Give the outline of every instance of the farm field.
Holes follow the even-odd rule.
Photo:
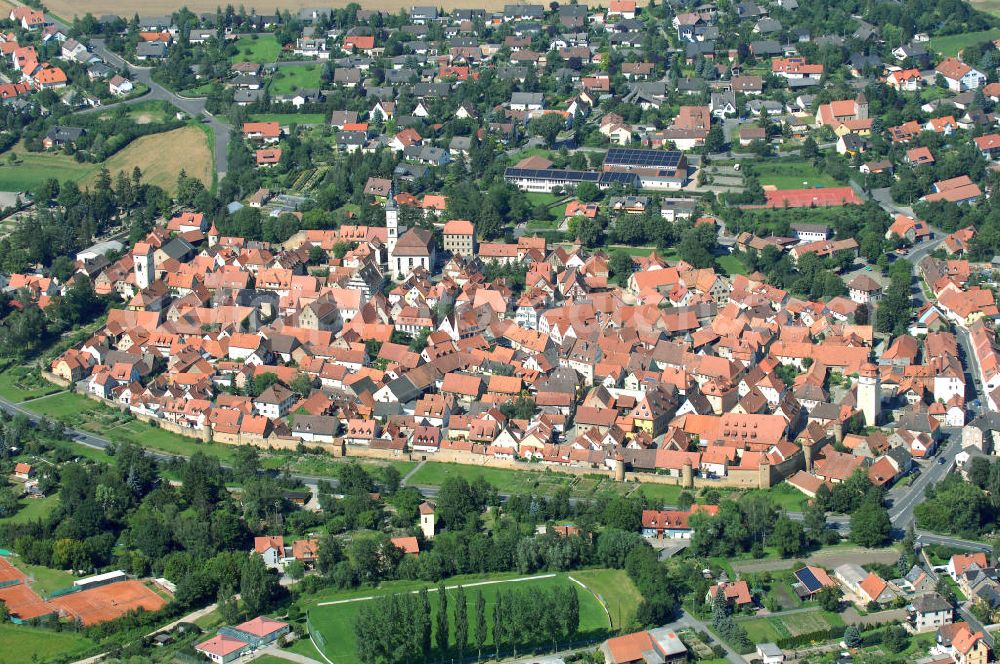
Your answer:
[[[838,182],[830,176],[822,173],[809,162],[799,160],[787,161],[767,160],[753,165],[762,186],[772,186],[778,189],[792,189],[820,187],[832,187],[839,186]]]
[[[245,61],[254,62],[262,65],[273,62],[277,59],[281,51],[281,46],[274,35],[266,34],[255,38],[243,36],[236,40],[235,45],[238,50],[238,54],[231,58],[232,62],[240,62]]]
[[[931,38],[929,45],[930,49],[937,51],[946,56],[955,56],[963,49],[972,45],[987,41],[991,41],[1000,37],[1000,28],[995,28],[989,30]],[[998,5],[994,2],[992,11],[996,11]]]
[[[399,592],[414,592],[425,587],[429,590],[433,624],[437,620],[433,616],[437,608],[436,585],[406,581],[386,583],[376,591],[366,590],[338,594],[324,595],[322,600],[308,603],[308,616],[313,627],[319,634],[327,657],[339,664],[359,664],[353,625],[363,603],[374,597]],[[566,574],[546,575],[526,578],[505,574],[485,577],[465,577],[446,580],[449,594],[449,609],[454,612],[456,591],[453,587],[459,584],[465,585],[466,598],[472,606],[477,588],[482,591],[486,604],[487,626],[492,626],[492,613],[499,590],[539,590],[570,585],[577,590],[580,601],[580,626],[579,635],[580,639],[601,637],[611,629],[607,613],[592,593],[571,581]],[[322,605],[322,602],[354,600],[332,605]],[[492,644],[492,629],[488,629],[487,646]],[[474,588],[475,582],[484,584]]]
[[[777,614],[763,618],[755,618],[739,622],[754,642],[774,642],[779,639],[802,634],[806,634],[844,625],[843,619],[836,613],[815,610],[785,615]]]
[[[158,134],[141,137],[114,155],[104,163],[113,177],[121,170],[130,174],[136,165],[141,169],[144,182],[159,186],[169,193],[175,194],[178,174],[183,169],[189,177],[197,177],[208,187],[212,186],[214,165],[212,152],[207,142],[205,133],[198,126],[189,126]],[[97,170],[83,181],[88,185],[97,179]]]
[[[1000,17],[1000,0],[971,0],[970,3],[973,7],[981,11],[989,13]]]
[[[271,95],[292,93],[300,89],[319,88],[322,84],[321,80],[322,66],[318,64],[311,65],[295,65],[278,69],[271,80],[268,90]]]
[[[10,624],[0,624],[0,641],[3,645],[3,664],[30,664],[34,662],[49,661],[57,658],[69,661],[93,647],[94,643],[89,639],[79,634],[71,632],[57,632],[50,630]]]
[[[102,164],[79,162],[66,154],[51,152],[27,152],[20,143],[11,150],[19,158],[16,165],[10,165],[4,157],[0,162],[0,191],[33,191],[51,177],[61,181],[77,182],[84,186],[92,185],[97,179],[101,167],[106,165],[113,178],[120,170],[130,174],[136,165],[141,169],[144,182],[157,185],[170,193],[175,193],[177,176],[183,168],[189,176],[199,178],[209,187],[213,182],[213,155],[207,143],[205,134],[199,127],[192,126],[138,138]],[[148,115],[151,122],[155,110],[133,110],[139,116]]]

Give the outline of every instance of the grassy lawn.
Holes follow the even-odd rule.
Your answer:
[[[22,506],[16,513],[9,517],[0,519],[0,524],[5,523],[25,523],[34,521],[43,518],[53,510],[57,506],[59,501],[58,494],[54,494],[41,498],[21,498],[18,503]]]
[[[648,483],[644,483],[639,485],[639,490],[650,500],[661,503],[664,505],[676,505],[680,494],[684,490],[680,485],[675,485]]]
[[[930,49],[937,51],[946,56],[956,56],[963,48],[987,41],[991,41],[1000,37],[1000,29],[995,28],[989,30],[945,36],[931,38],[929,45]]]
[[[240,37],[235,43],[238,53],[231,58],[232,63],[247,61],[262,64],[274,62],[280,54],[281,47],[274,34],[262,34],[256,38],[249,36]]]
[[[790,485],[784,482],[769,489],[767,492],[776,506],[791,512],[795,512],[802,511],[806,500],[806,496]]]
[[[101,432],[115,442],[131,442],[150,448],[173,454],[189,457],[199,451],[211,456],[217,457],[224,462],[230,462],[234,457],[236,447],[217,444],[200,442],[196,439],[183,436],[159,428],[153,427],[139,420],[135,420],[123,425]]]
[[[530,202],[533,207],[542,204],[549,206],[553,205],[564,198],[566,196],[558,196],[554,194],[539,192],[529,192],[525,194],[526,199]]]
[[[471,482],[481,476],[502,493],[545,493],[542,487],[555,488],[566,485],[572,480],[570,476],[563,474],[485,467],[439,462],[428,462],[409,479],[408,484],[415,486],[440,486],[446,478],[455,476],[462,477]]]
[[[359,462],[323,454],[302,454],[276,453],[262,459],[262,466],[269,470],[282,470],[287,466],[294,472],[307,475],[331,477],[337,475],[339,467],[347,463],[360,463],[369,473],[377,478],[382,477],[382,470],[385,465],[394,466],[402,477],[417,466],[417,462],[405,461],[392,461],[385,464]]]
[[[746,266],[740,257],[734,254],[728,254],[719,257],[716,259],[719,266],[725,269],[730,275],[741,274],[747,274],[748,271]]]
[[[820,631],[845,624],[839,614],[817,610],[792,614],[783,616],[778,614],[762,618],[755,618],[744,621],[740,620],[740,625],[746,630],[751,640],[757,643],[768,642],[773,642],[781,638]]]
[[[101,408],[100,404],[81,395],[67,392],[58,394],[31,402],[27,407],[31,411],[63,421],[76,422],[82,421],[80,416],[89,414]]]
[[[31,565],[23,562],[18,558],[10,558],[10,562],[34,579],[30,586],[44,596],[48,596],[51,592],[71,586],[76,578],[70,573],[62,570],[58,570],[36,565]]]
[[[18,402],[58,392],[63,389],[47,381],[36,374],[28,367],[12,365],[0,372],[0,396],[10,401]]]
[[[326,116],[322,113],[268,113],[266,114],[252,114],[249,119],[254,122],[277,122],[283,126],[287,126],[293,124],[311,124],[320,125],[326,123]]]
[[[763,187],[770,185],[780,189],[787,189],[810,188],[818,186],[827,187],[835,187],[839,184],[834,178],[819,171],[810,162],[802,160],[767,160],[754,164],[755,173],[758,173],[760,183]]]
[[[274,74],[268,91],[273,95],[290,93],[303,88],[321,88],[321,73],[322,69],[320,65],[294,65],[281,68]]]
[[[0,159],[0,191],[33,191],[50,178],[55,178],[61,182],[67,181],[78,182],[97,172],[99,168],[98,164],[83,162],[77,162],[74,158],[62,153],[46,152],[27,152],[20,143]],[[11,152],[17,156],[17,164],[11,165],[8,160],[8,156]]]
[[[323,661],[323,657],[312,643],[312,641],[308,638],[303,638],[295,641],[291,646],[286,649],[290,652],[305,656],[320,662]],[[282,662],[287,662],[287,660],[282,660]]]
[[[417,582],[389,582],[374,592],[370,589],[327,596],[326,601],[361,598],[357,601],[340,604],[323,606],[314,603],[309,605],[308,612],[312,624],[325,640],[325,655],[338,664],[359,664],[356,652],[357,647],[353,624],[364,602],[372,597],[397,592],[409,592],[425,587],[429,588],[432,614],[437,611],[436,585]],[[608,632],[611,626],[605,611],[593,594],[569,580],[566,574],[559,574],[555,576],[508,584],[494,583],[477,587],[466,587],[465,593],[470,606],[469,616],[472,617],[476,591],[481,589],[486,603],[487,625],[492,628],[492,613],[498,591],[513,589],[523,592],[527,590],[539,590],[569,585],[577,591],[580,601],[580,623],[579,638],[599,637]],[[450,587],[460,583],[467,585],[479,581],[502,581],[517,577],[513,575],[504,574],[482,577],[466,577],[447,580],[446,585]],[[454,612],[456,592],[453,588],[449,593],[449,610]],[[487,646],[493,642],[491,634],[487,639]],[[437,619],[432,616],[432,625]]]
[[[29,664],[33,662],[51,661],[57,658],[70,660],[94,647],[93,641],[81,635],[70,632],[57,632],[50,630],[10,624],[0,624],[0,644],[2,644],[2,661],[6,664]]]
[[[571,576],[583,583],[602,599],[611,615],[613,628],[618,629],[630,624],[642,599],[641,595],[628,575],[624,570],[606,570],[584,570],[572,573]]]

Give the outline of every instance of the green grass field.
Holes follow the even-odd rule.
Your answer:
[[[817,610],[786,615],[777,614],[763,618],[755,618],[738,622],[747,632],[749,636],[755,643],[772,642],[782,638],[815,632],[844,624],[843,619],[836,613]]]
[[[71,632],[57,632],[50,630],[10,624],[0,624],[0,660],[5,664],[28,664],[51,661],[57,658],[67,660],[73,659],[91,649],[94,645],[93,641],[81,635]]]
[[[440,486],[446,478],[454,476],[462,477],[471,482],[481,476],[503,493],[544,493],[546,489],[551,490],[568,484],[572,480],[571,476],[563,474],[473,466],[469,465],[437,462],[431,462],[426,464],[409,479],[408,484],[416,486],[424,485],[431,486]]]
[[[739,256],[732,254],[727,254],[717,258],[717,263],[731,275],[740,274],[747,274],[747,268]]]
[[[139,420],[135,420],[119,426],[99,432],[115,442],[133,442],[142,446],[177,455],[189,457],[199,451],[211,456],[217,457],[224,462],[230,462],[235,456],[235,447],[218,444],[200,442],[195,439],[173,433],[160,428],[153,427]]]
[[[600,570],[583,570],[571,573],[573,578],[583,583],[603,601],[611,616],[612,627],[617,630],[630,625],[635,616],[636,611],[642,600],[642,596],[628,575],[624,570],[604,569]]]
[[[802,160],[766,160],[753,165],[762,186],[773,186],[779,189],[787,189],[810,188],[818,186],[827,187],[835,187],[839,184],[834,178],[819,171],[809,162]]]
[[[430,602],[433,616],[437,609],[436,585],[417,582],[389,582],[374,592],[369,589],[325,596],[323,601],[336,601],[346,599],[357,599],[352,602],[323,606],[313,603],[308,606],[308,613],[311,623],[325,640],[326,656],[339,664],[360,664],[356,654],[356,642],[353,625],[363,603],[372,597],[397,592],[411,592],[427,586],[430,591]],[[580,621],[579,638],[597,638],[608,632],[611,627],[607,614],[594,595],[568,579],[566,574],[539,577],[535,579],[513,583],[495,583],[469,588],[469,584],[484,581],[510,581],[515,575],[506,574],[487,577],[467,577],[447,580],[446,585],[450,587],[460,583],[466,586],[466,598],[470,605],[469,613],[471,618],[476,590],[481,590],[485,599],[488,630],[492,631],[492,612],[499,589],[538,590],[569,585],[577,590],[580,601]],[[454,611],[456,591],[452,588],[449,592],[449,610]],[[492,634],[487,637],[487,645],[492,644]]]
[[[53,510],[58,504],[59,501],[57,493],[43,498],[23,498],[18,502],[22,507],[15,513],[11,516],[0,520],[0,523],[25,523],[37,520],[43,518]]]
[[[278,57],[281,51],[281,47],[274,34],[264,34],[256,38],[245,36],[236,40],[235,45],[238,53],[231,58],[232,63],[246,61],[264,64],[274,62]]]
[[[277,122],[283,126],[295,124],[304,124],[321,125],[326,123],[326,115],[322,113],[268,113],[266,114],[254,114],[250,116],[250,120],[254,122]]]
[[[1000,38],[1000,28],[995,28],[990,30],[945,36],[931,38],[929,45],[930,49],[941,53],[946,56],[955,56],[964,48],[986,41],[990,41]]]
[[[96,411],[101,408],[100,404],[81,395],[67,392],[63,392],[46,398],[33,401],[27,406],[29,410],[52,418],[78,422],[80,417]]]
[[[300,89],[321,88],[321,75],[322,67],[318,65],[294,65],[281,68],[274,74],[268,91],[273,95],[290,93]]]
[[[58,392],[63,389],[47,381],[32,372],[30,368],[21,366],[10,366],[0,372],[0,396],[10,401],[18,402]]]
[[[69,181],[78,182],[87,178],[100,169],[98,164],[79,162],[64,154],[42,152],[34,153],[17,150],[18,162],[15,166],[10,164],[7,156],[10,152],[5,153],[0,161],[0,191],[33,191],[50,178],[55,178],[61,182]]]
[[[10,558],[10,562],[34,579],[30,585],[36,591],[44,596],[54,591],[72,586],[76,577],[68,572],[37,565],[31,565],[23,562],[18,558]]]

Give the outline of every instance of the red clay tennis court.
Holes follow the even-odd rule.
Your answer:
[[[130,611],[141,607],[148,611],[160,610],[167,602],[139,581],[130,580],[110,584],[70,594],[50,600],[51,604],[70,616],[80,620],[83,625],[87,626],[115,619]]]
[[[787,207],[792,208],[810,207],[839,206],[850,204],[858,205],[862,203],[851,187],[832,187],[830,188],[792,189],[768,191],[764,192],[767,203],[764,207],[777,208]]]
[[[0,584],[12,581],[19,581],[24,582],[26,575],[20,570],[14,566],[4,557],[0,557]]]
[[[17,584],[0,588],[0,600],[5,603],[11,615],[25,621],[55,613],[57,608],[46,602],[29,587],[22,582]]]

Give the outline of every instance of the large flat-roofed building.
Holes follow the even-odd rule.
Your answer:
[[[688,181],[688,164],[686,156],[677,151],[656,150],[652,149],[612,148],[607,151],[602,170],[607,173],[634,173],[640,177],[640,187],[648,189],[681,189]]]
[[[626,172],[604,172],[546,168],[542,169],[534,169],[511,167],[505,170],[504,176],[506,180],[523,191],[550,193],[558,188],[575,187],[584,182],[589,182],[597,186],[601,189],[606,189],[619,182],[626,186],[637,189],[642,186],[640,175]]]

